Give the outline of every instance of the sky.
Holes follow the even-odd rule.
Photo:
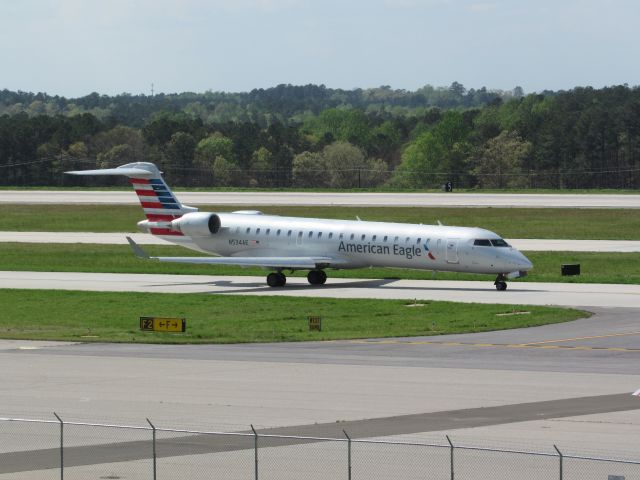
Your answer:
[[[527,92],[570,89],[577,86],[640,85],[640,1],[632,0],[179,0],[0,0],[0,88],[78,97],[94,92],[111,95],[122,93],[150,94],[152,83],[155,93],[220,91],[239,92],[285,84],[323,84],[331,88],[368,88],[388,85],[395,89],[415,90],[425,85],[447,86],[456,80],[468,88],[509,89],[520,86]]]

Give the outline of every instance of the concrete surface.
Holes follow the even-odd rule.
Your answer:
[[[272,288],[267,286],[264,277],[236,276],[175,275],[54,272],[0,271],[0,288],[81,290],[90,291],[128,291],[166,293],[209,293],[216,294],[297,296],[331,298],[363,298],[425,300],[440,300],[479,303],[495,303],[517,305],[550,305],[636,308],[640,306],[640,285],[556,283],[509,282],[508,291],[498,292],[490,281],[399,280],[387,279],[379,280],[332,278],[323,286],[310,286],[305,278],[289,278],[285,288]]]
[[[640,208],[640,195],[612,194],[510,194],[484,193],[364,193],[342,192],[321,193],[313,192],[177,192],[176,196],[185,204],[198,205],[321,205],[354,206],[462,207],[513,207],[536,208]],[[85,191],[3,190],[0,195],[0,203],[51,204],[138,204],[134,191]]]

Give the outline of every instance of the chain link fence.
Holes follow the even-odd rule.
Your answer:
[[[584,189],[640,189],[640,164],[631,164],[603,165],[599,168],[573,169],[550,168],[543,170],[524,169],[507,172],[497,170],[492,172],[476,173],[469,171],[416,171],[405,169],[373,169],[366,166],[354,166],[336,169],[308,167],[303,171],[290,165],[264,169],[228,167],[223,172],[197,165],[181,166],[170,164],[158,164],[168,183],[174,187],[222,188],[367,189],[445,189],[448,183],[454,189],[516,189],[520,190],[539,189],[567,190]],[[85,158],[73,158],[67,155],[61,155],[28,162],[0,165],[0,185],[11,186],[52,186],[63,187],[124,185],[122,181],[112,177],[86,179],[64,175],[63,171],[115,167],[121,164],[108,164]]]
[[[324,438],[262,434],[253,428],[244,432],[211,432],[157,427],[148,419],[146,427],[74,422],[67,422],[56,415],[56,420],[0,418],[0,480],[83,480],[94,479],[117,480],[199,479],[258,480],[340,479],[349,480],[418,480],[431,479],[454,480],[516,480],[520,479],[563,480],[627,480],[640,478],[640,461],[563,454],[555,445],[555,453],[478,447],[457,444],[447,435],[442,443],[407,442],[351,438],[346,430],[343,438]]]

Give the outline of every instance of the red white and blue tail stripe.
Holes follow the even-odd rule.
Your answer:
[[[157,235],[182,236],[181,232],[169,229],[169,223],[187,213],[197,211],[197,208],[182,205],[177,199],[165,182],[160,171],[154,164],[145,162],[135,162],[115,168],[108,169],[77,171],[65,172],[76,175],[123,175],[128,177],[136,193],[150,225],[150,233]]]

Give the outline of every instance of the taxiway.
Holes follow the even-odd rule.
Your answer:
[[[520,194],[478,193],[402,193],[306,192],[183,192],[177,191],[176,195],[183,204],[194,205],[247,205],[251,206],[296,205],[321,206],[322,205],[371,207],[375,206],[436,207],[510,207],[535,208],[640,208],[640,195],[625,194]],[[31,204],[138,204],[135,192],[129,191],[3,190],[0,196],[0,203]]]
[[[266,285],[264,277],[244,276],[169,275],[55,272],[0,271],[0,288],[81,290],[88,291],[126,291],[168,293],[205,293],[225,295],[268,295],[337,298],[365,298],[419,300],[436,300],[479,303],[499,303],[517,305],[557,305],[575,307],[610,307],[637,308],[640,304],[640,285],[560,283],[510,282],[506,292],[497,292],[490,281],[460,281],[332,278],[323,286],[310,286],[305,278],[290,277],[285,288],[271,288]]]

